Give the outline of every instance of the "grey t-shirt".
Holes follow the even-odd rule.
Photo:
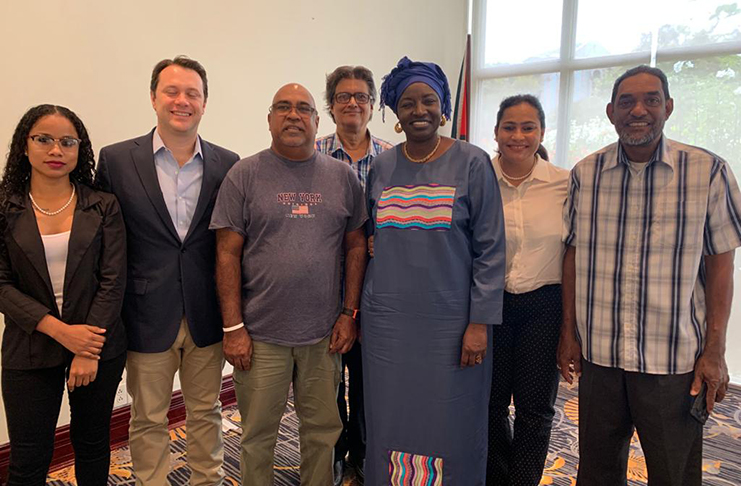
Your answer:
[[[309,345],[320,341],[329,335],[340,311],[340,256],[345,233],[362,227],[367,218],[364,196],[359,180],[349,165],[317,152],[309,160],[298,162],[282,158],[269,148],[235,163],[222,183],[211,219],[210,230],[226,228],[245,237],[242,259],[242,306],[244,322],[252,338],[258,341],[287,346]]]

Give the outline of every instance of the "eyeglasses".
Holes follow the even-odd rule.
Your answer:
[[[54,138],[47,135],[32,135],[28,137],[34,142],[37,147],[51,149],[57,141],[62,149],[74,149],[80,144],[81,140],[76,138],[70,137]]]
[[[344,92],[339,92],[341,93],[336,93],[334,98],[336,103],[343,104],[349,103],[350,99],[354,98],[357,104],[366,104],[371,101],[371,97],[369,94],[361,92],[352,93]]]
[[[270,108],[270,112],[280,115],[288,115],[294,108],[298,114],[304,117],[310,117],[317,110],[308,103],[300,103],[294,106],[293,104],[286,102],[279,102],[274,104]]]

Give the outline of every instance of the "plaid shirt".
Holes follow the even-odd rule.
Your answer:
[[[641,171],[633,170],[620,144],[612,144],[579,162],[571,172],[568,198],[564,208],[565,242],[576,248],[576,322],[584,358],[595,364],[646,373],[673,374],[690,372],[703,347],[706,330],[705,279],[704,256],[725,253],[741,245],[741,194],[731,170],[723,159],[704,150],[664,138],[651,159]]]
[[[371,139],[366,156],[354,163],[349,155],[344,149],[340,138],[334,133],[323,137],[316,139],[316,150],[340,160],[348,162],[356,172],[364,190],[371,163],[374,158],[384,151],[394,147],[390,143],[371,135]]]

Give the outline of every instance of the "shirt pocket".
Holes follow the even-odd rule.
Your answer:
[[[702,247],[706,209],[706,201],[699,199],[697,195],[692,194],[680,195],[673,194],[660,198],[650,223],[650,242],[652,246],[663,249],[672,249],[679,248],[684,252],[689,251],[693,252]]]

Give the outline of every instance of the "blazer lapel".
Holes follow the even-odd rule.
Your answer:
[[[217,174],[216,167],[218,165],[220,158],[216,152],[212,150],[207,142],[201,140],[201,148],[203,156],[203,175],[200,193],[190,226],[185,238],[184,243],[191,236],[200,221],[205,215],[206,210],[210,203],[213,192],[218,188],[220,181]]]
[[[152,143],[153,130],[149,135],[142,138],[136,141],[137,146],[131,152],[134,165],[149,199],[162,221],[164,225],[176,240],[180,240],[164,200],[157,176],[156,171]]]
[[[24,207],[22,206],[13,211],[8,213],[9,225],[12,237],[24,252],[41,279],[44,282],[50,301],[55,301],[54,294],[46,262],[46,255],[34,213],[29,203]],[[56,305],[52,307],[56,310]]]
[[[94,211],[87,210],[100,200],[99,196],[93,192],[89,192],[84,188],[77,184],[78,194],[78,203],[75,209],[68,247],[68,251],[66,263],[64,283],[64,294],[67,295],[70,282],[74,276],[83,258],[97,233],[102,221],[100,215]]]

